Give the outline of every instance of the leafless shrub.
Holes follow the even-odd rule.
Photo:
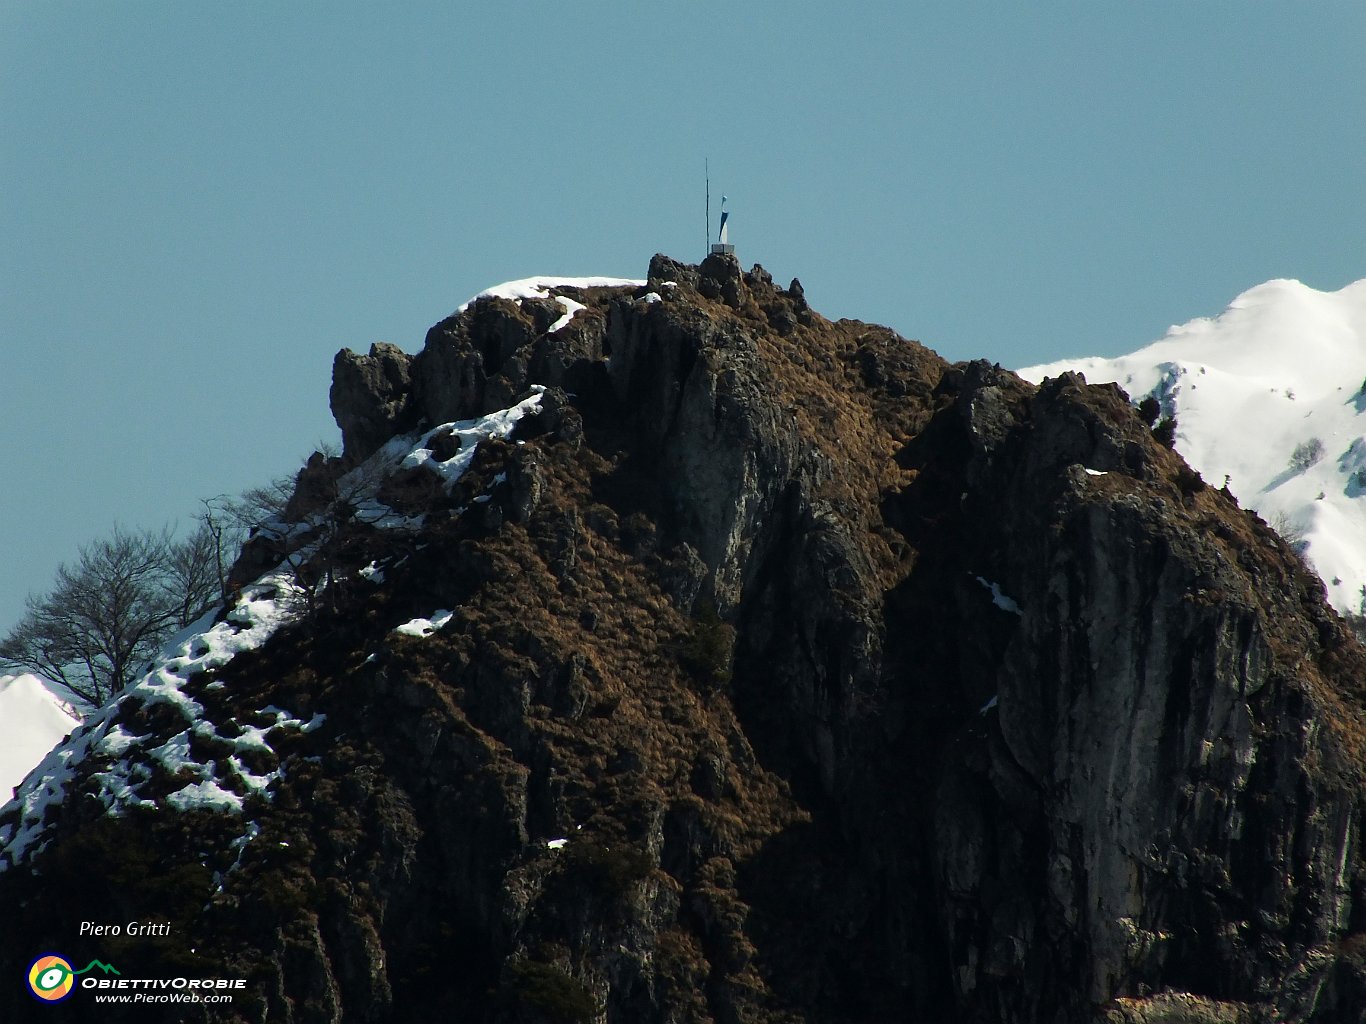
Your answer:
[[[1292,517],[1283,512],[1277,512],[1269,525],[1297,554],[1303,557],[1307,550],[1308,544],[1305,529]]]

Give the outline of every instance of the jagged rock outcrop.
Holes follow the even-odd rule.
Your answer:
[[[299,498],[272,551],[298,565],[276,588],[307,590],[308,606],[257,649],[184,676],[171,707],[145,696],[113,710],[105,735],[21,859],[0,872],[0,906],[42,927],[0,936],[8,960],[67,943],[76,917],[160,912],[193,942],[101,945],[105,957],[250,979],[249,992],[229,1007],[178,1008],[168,1019],[318,1022],[461,1018],[473,1021],[956,1021],[988,1023],[1357,1022],[1366,1014],[1366,906],[1361,841],[1366,656],[1323,601],[1321,585],[1274,534],[1155,441],[1121,392],[1068,375],[1035,387],[988,363],[953,364],[882,327],[820,318],[801,291],[720,255],[693,267],[656,255],[644,287],[564,290],[543,299],[484,298],[433,328],[421,354],[339,355],[332,392],[347,458],[315,465],[299,491],[356,492],[347,502]],[[167,805],[196,768],[166,769],[178,735],[200,758],[202,785],[243,786],[241,813]],[[406,429],[412,451],[379,473],[363,458]],[[108,816],[108,778],[127,779],[145,802]],[[248,627],[269,597],[252,590],[222,621]],[[101,858],[110,870],[69,900],[81,867]],[[116,1021],[119,1009],[71,1000],[72,1013]]]
[[[411,359],[400,349],[389,343],[374,343],[368,355],[360,355],[347,349],[340,350],[334,360],[330,400],[332,413],[342,433],[344,449],[348,455],[367,455],[388,439],[414,425],[408,414],[412,403]]]

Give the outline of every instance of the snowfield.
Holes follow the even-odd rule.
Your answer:
[[[80,725],[80,718],[71,706],[60,701],[37,677],[30,674],[0,676],[0,800],[7,800],[33,768],[42,761],[53,748]]]
[[[1293,280],[1273,280],[1242,293],[1216,318],[1201,318],[1170,328],[1162,339],[1129,355],[1112,358],[1076,358],[1020,369],[1020,376],[1035,383],[1069,370],[1082,372],[1089,383],[1116,382],[1137,402],[1150,394],[1159,399],[1164,414],[1177,417],[1176,448],[1211,486],[1227,485],[1244,507],[1252,508],[1302,550],[1326,583],[1329,600],[1341,611],[1360,612],[1366,583],[1366,278],[1335,292],[1321,292]]]

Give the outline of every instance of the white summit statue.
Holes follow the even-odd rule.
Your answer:
[[[717,241],[710,246],[710,254],[734,254],[735,248],[728,240],[728,220],[729,214],[725,207],[728,198],[723,195],[721,201],[720,224]]]

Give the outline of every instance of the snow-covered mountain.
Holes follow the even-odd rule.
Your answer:
[[[40,763],[52,748],[79,725],[80,719],[70,707],[62,702],[34,675],[23,674],[0,676],[0,802],[6,801],[31,770]]]
[[[1240,294],[1217,318],[1201,318],[1170,328],[1164,338],[1131,354],[1114,358],[1077,358],[1020,369],[1020,375],[1034,382],[1069,370],[1082,371],[1089,383],[1118,382],[1136,403],[1150,394],[1160,401],[1163,414],[1177,418],[1175,447],[1209,484],[1226,485],[1239,499],[1299,546],[1326,583],[1329,599],[1340,611],[1359,612],[1366,583],[1366,282],[1364,278],[1336,292],[1321,292],[1294,280],[1273,280]]]

